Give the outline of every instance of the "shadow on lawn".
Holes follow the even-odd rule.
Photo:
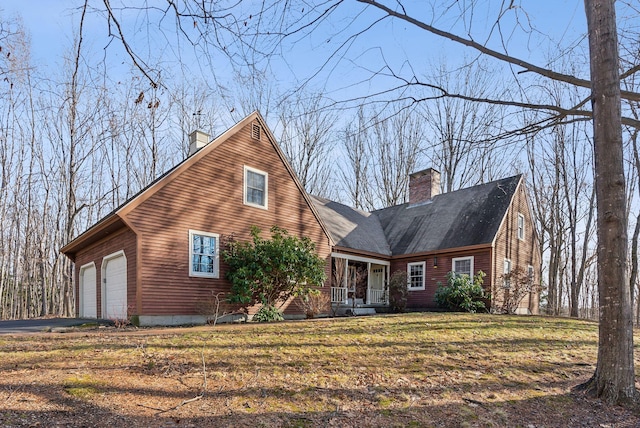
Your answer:
[[[410,314],[399,316],[328,321],[316,324],[300,323],[214,327],[210,331],[174,334],[170,332],[141,336],[124,333],[59,339],[56,335],[16,342],[7,342],[7,359],[0,361],[0,371],[14,376],[13,382],[0,378],[0,426],[206,426],[324,427],[433,426],[448,427],[471,426],[543,427],[640,426],[640,415],[620,408],[610,408],[576,394],[555,394],[589,378],[594,368],[585,364],[585,355],[596,351],[598,329],[592,324],[579,324],[587,332],[584,336],[562,331],[562,322],[543,320],[544,329],[529,330],[533,318]],[[71,395],[59,381],[37,382],[39,372],[47,370],[61,377],[74,372],[89,373],[95,389],[85,399]],[[201,382],[203,352],[209,383],[205,396],[171,411],[163,412],[197,396]],[[35,395],[38,401],[50,404],[37,410],[24,410]],[[124,387],[108,380],[112,373],[129,382]],[[548,328],[552,334],[544,340],[535,336]],[[16,386],[17,376],[24,376],[26,383]],[[437,336],[439,329],[451,331],[449,335]],[[507,401],[519,395],[533,398]],[[486,365],[488,350],[493,359]]]
[[[504,401],[474,399],[474,395],[462,394],[457,399],[447,400],[442,397],[447,391],[426,391],[385,390],[372,393],[359,389],[330,389],[309,388],[307,392],[319,403],[334,410],[306,411],[290,410],[298,401],[306,403],[308,398],[294,394],[290,390],[272,389],[252,389],[206,394],[202,399],[188,403],[176,409],[164,412],[141,406],[134,412],[130,408],[122,410],[109,404],[109,398],[117,394],[153,394],[153,390],[139,389],[112,389],[103,391],[91,400],[75,398],[54,388],[25,385],[20,392],[31,394],[44,394],[53,405],[64,410],[12,410],[11,396],[5,400],[4,410],[0,410],[0,426],[53,426],[80,427],[88,426],[107,427],[119,426],[138,427],[160,426],[235,427],[324,427],[329,426],[350,427],[415,426],[454,427],[469,426],[490,427],[596,427],[600,426],[633,427],[640,426],[640,415],[619,407],[608,407],[599,402],[574,393],[542,396],[525,400]],[[174,392],[163,396],[164,407],[158,403],[158,408],[170,409],[169,400],[175,405],[194,397],[185,393]],[[273,408],[273,398],[282,404],[282,408]]]
[[[388,361],[396,360],[395,368],[411,367],[410,359],[424,356],[439,357],[438,361],[429,360],[428,367],[440,370],[452,370],[458,368],[468,368],[467,362],[475,363],[474,350],[489,349],[493,352],[507,355],[517,353],[540,351],[541,355],[571,349],[577,350],[597,347],[596,341],[569,339],[563,340],[553,339],[542,342],[538,339],[519,338],[506,341],[501,338],[474,340],[472,350],[467,341],[449,341],[445,343],[433,343],[414,339],[405,341],[383,340],[355,345],[349,341],[313,341],[297,342],[284,340],[262,344],[238,338],[233,350],[229,352],[229,344],[217,344],[212,341],[179,345],[157,342],[149,343],[140,338],[135,342],[126,341],[97,344],[77,342],[70,346],[61,341],[49,341],[35,349],[6,349],[6,352],[29,352],[30,356],[17,363],[8,358],[0,361],[0,371],[44,368],[53,364],[72,364],[76,360],[88,360],[99,366],[101,354],[107,359],[124,363],[133,369],[142,369],[146,366],[145,359],[163,359],[169,356],[187,358],[192,361],[179,361],[188,369],[197,371],[201,365],[200,351],[204,342],[208,368],[222,368],[232,371],[251,371],[254,367],[264,366],[272,368],[289,368],[293,364],[285,358],[282,350],[305,357],[317,357],[320,362],[335,363],[355,346],[362,355],[376,357],[359,362],[360,367],[378,370],[384,370]],[[531,363],[540,371],[552,371],[566,363],[561,362],[548,366],[539,360],[528,362],[521,358],[508,362],[510,369],[531,369]],[[302,361],[300,366],[313,368],[313,359]],[[126,356],[120,359],[114,355],[118,352],[125,352]],[[386,363],[372,365],[370,361],[380,361]],[[567,366],[576,365],[570,361]],[[93,369],[100,370],[100,366]]]

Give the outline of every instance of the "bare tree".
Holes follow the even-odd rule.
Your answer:
[[[356,84],[374,89],[358,94],[347,90],[337,106],[345,107],[376,103],[385,106],[396,103],[403,106],[446,97],[501,107],[504,116],[509,116],[522,109],[537,110],[541,115],[536,123],[510,123],[500,136],[522,135],[573,122],[593,120],[597,210],[599,303],[601,310],[598,364],[591,384],[596,394],[611,402],[627,402],[635,399],[630,297],[627,276],[627,215],[621,130],[621,124],[638,129],[640,122],[621,110],[620,100],[635,102],[640,101],[640,93],[620,89],[620,79],[627,79],[640,70],[640,64],[633,64],[620,74],[618,68],[617,35],[613,0],[585,0],[590,45],[591,79],[556,71],[553,64],[540,66],[512,54],[507,18],[513,18],[515,32],[520,29],[523,8],[511,2],[499,2],[494,21],[483,27],[484,32],[475,35],[478,7],[486,8],[486,3],[452,1],[429,8],[420,3],[386,2],[375,0],[361,0],[354,5],[340,0],[311,5],[307,2],[263,2],[250,8],[243,4],[208,1],[169,2],[166,9],[147,7],[148,11],[161,20],[169,14],[175,15],[178,32],[195,46],[207,46],[206,54],[217,53],[228,59],[233,67],[265,71],[275,55],[284,56],[295,43],[310,41],[317,46],[315,38],[319,31],[324,44],[332,46],[302,84],[306,86],[312,78],[323,77],[329,81],[335,78],[334,71],[342,64],[357,65],[362,74]],[[511,91],[505,94],[478,96],[452,91],[424,77],[405,61],[400,66],[387,59],[382,51],[377,64],[367,69],[358,62],[357,42],[367,47],[366,38],[374,31],[384,31],[386,22],[401,23],[415,30],[438,37],[503,65],[513,79]],[[531,101],[532,76],[539,76],[547,83],[553,81],[579,88],[580,102]],[[103,0],[104,7],[113,36],[119,39],[133,62],[155,87],[159,79],[134,51],[109,1]],[[359,150],[347,152],[350,157],[341,175],[353,186],[370,186],[369,166]],[[376,200],[368,189],[349,187],[350,197],[358,207],[375,207]],[[360,149],[362,140],[360,132],[368,128],[360,123],[347,132],[345,139],[352,148]],[[632,13],[638,14],[632,3],[620,3]],[[448,28],[437,26],[443,22],[450,22],[447,17],[456,22]],[[562,54],[570,54],[580,49],[567,48]],[[558,269],[562,271],[567,268],[567,263],[560,263]],[[72,203],[68,207],[77,209],[83,205]],[[494,12],[489,10],[481,15],[485,18]],[[358,178],[354,181],[352,172],[357,170]],[[351,89],[350,83],[345,83],[343,89]],[[74,203],[73,192],[69,192],[70,200]]]
[[[343,133],[342,142],[343,163],[340,167],[340,177],[349,197],[348,203],[360,209],[372,210],[404,203],[407,199],[409,176],[421,162],[425,131],[420,116],[411,108],[400,108],[400,110],[383,110],[367,109],[363,106],[357,111],[357,120],[348,125]]]
[[[339,166],[340,170],[339,175],[347,194],[347,203],[358,209],[365,209],[370,210],[376,207],[372,191],[370,171],[371,167],[371,157],[368,148],[368,141],[369,127],[365,113],[363,108],[359,108],[357,116],[357,121],[346,126],[342,135],[344,154]]]
[[[598,282],[600,301],[599,343],[596,370],[591,380],[586,384],[586,388],[609,403],[636,403],[638,398],[635,381],[633,350],[633,330],[630,295],[627,278],[627,218],[621,121],[620,84],[618,65],[618,43],[614,0],[585,0],[589,38],[591,65],[591,99],[594,110],[593,116],[598,236]]]
[[[638,139],[639,129],[625,126],[628,156],[630,165],[627,171],[627,182],[630,189],[628,208],[630,213],[630,221],[635,221],[630,244],[630,264],[629,283],[632,303],[635,295],[636,303],[636,325],[640,325],[640,284],[638,272],[639,268],[639,259],[638,255],[640,232],[640,213],[634,214],[636,210],[632,209],[634,205],[633,195],[637,205],[640,195],[640,152]],[[631,67],[640,61],[640,43],[637,30],[630,34],[634,36],[620,45],[623,50],[620,54],[620,60],[624,67]],[[638,87],[638,74],[634,74],[623,80],[623,85],[627,90],[632,91]],[[640,102],[628,101],[626,106],[634,119],[640,120]]]
[[[509,141],[496,139],[502,135],[502,113],[496,105],[478,103],[464,98],[438,97],[441,88],[450,93],[457,93],[467,97],[481,99],[501,92],[493,80],[495,74],[477,62],[468,67],[461,67],[450,70],[443,61],[437,68],[430,79],[438,88],[433,89],[435,98],[423,105],[424,116],[431,131],[428,135],[431,140],[426,151],[432,165],[442,173],[441,184],[444,192],[449,192],[504,176],[509,167],[509,162],[505,162],[505,155],[508,151]]]
[[[190,83],[180,82],[170,88],[169,93],[174,126],[167,130],[172,141],[178,142],[182,157],[186,157],[189,150],[189,144],[188,137],[190,133],[197,129],[205,132],[212,137],[217,135],[225,129],[223,119],[220,114],[221,107],[215,102],[218,95],[217,91],[212,90],[203,82],[198,79],[193,79]]]
[[[280,145],[305,189],[310,193],[318,196],[330,198],[334,196],[333,192],[334,186],[332,174],[335,123],[338,119],[336,113],[323,108],[326,102],[320,94],[306,95],[299,91],[293,98],[283,103],[279,113]]]
[[[368,146],[373,168],[371,172],[374,184],[373,188],[376,199],[376,208],[388,207],[406,202],[408,198],[408,187],[409,175],[415,171],[420,162],[420,154],[424,140],[425,130],[420,116],[410,109],[402,109],[398,112],[392,112],[390,118],[380,119],[381,113],[376,111],[373,115],[373,121],[372,130],[369,134]]]

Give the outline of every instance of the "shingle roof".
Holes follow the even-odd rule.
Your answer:
[[[391,252],[379,220],[374,214],[358,210],[339,203],[315,196],[310,197],[330,234],[336,246],[357,249],[390,256]]]
[[[370,251],[388,255],[402,255],[491,243],[496,235],[521,179],[521,175],[511,177],[435,196],[428,202],[412,206],[405,204],[395,206],[368,213],[353,209],[341,204],[316,197],[312,199],[337,245],[353,249]]]

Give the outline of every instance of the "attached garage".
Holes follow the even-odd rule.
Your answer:
[[[96,268],[94,263],[92,262],[81,267],[79,276],[79,316],[82,318],[97,318]]]
[[[127,263],[124,251],[120,251],[104,257],[102,264],[102,294],[103,298],[102,305],[102,318],[109,319],[127,319]]]

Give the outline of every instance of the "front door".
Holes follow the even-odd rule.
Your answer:
[[[384,265],[380,265],[372,264],[370,270],[369,293],[370,297],[369,302],[373,304],[378,304],[385,303],[385,292],[384,288],[385,282],[386,267]]]

